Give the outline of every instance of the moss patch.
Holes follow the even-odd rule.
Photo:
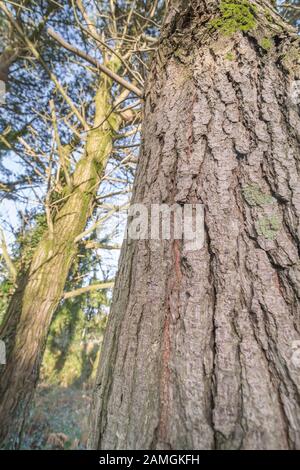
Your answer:
[[[272,47],[273,44],[271,39],[266,37],[262,39],[259,43],[260,47],[266,51],[269,51]]]
[[[256,8],[257,7],[247,0],[221,0],[220,7],[220,17],[214,19],[210,21],[210,25],[214,28],[220,31],[223,35],[229,36],[239,31],[243,31],[246,32],[255,29],[257,24],[255,16]]]
[[[274,203],[274,199],[271,195],[263,193],[257,185],[247,185],[242,188],[244,198],[250,206],[261,206]]]
[[[259,219],[258,222],[258,227],[257,227],[259,235],[263,236],[265,238],[270,240],[274,240],[276,237],[280,229],[281,225],[280,219],[275,215],[271,215],[269,216],[265,216]]]
[[[225,55],[225,59],[231,61],[232,61],[236,58],[235,57],[234,53],[230,52],[229,52]]]

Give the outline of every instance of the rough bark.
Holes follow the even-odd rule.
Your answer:
[[[15,448],[19,446],[24,422],[38,378],[44,348],[52,316],[63,296],[64,288],[71,265],[77,252],[77,245],[74,241],[83,231],[90,216],[100,180],[112,148],[112,138],[120,123],[120,118],[113,113],[106,119],[111,109],[110,96],[111,82],[105,78],[101,82],[95,100],[95,112],[94,129],[88,133],[85,153],[78,163],[73,176],[73,187],[65,195],[60,209],[53,222],[53,234],[49,229],[38,245],[27,273],[21,277],[8,309],[5,319],[0,331],[0,336],[7,346],[7,365],[1,366],[0,387],[0,447]]]
[[[182,241],[125,241],[122,251],[112,307],[103,345],[91,417],[91,447],[103,449],[300,449],[300,373],[292,359],[292,343],[300,339],[299,308],[300,283],[299,240],[300,229],[299,144],[300,127],[299,110],[293,91],[300,77],[298,41],[265,1],[255,1],[255,29],[226,35],[220,24],[212,28],[211,19],[221,17],[215,1],[192,0],[171,10],[147,84],[142,148],[134,189],[133,202],[151,203],[203,203],[205,210],[205,246],[199,251],[187,251]],[[271,37],[269,48],[262,39]]]

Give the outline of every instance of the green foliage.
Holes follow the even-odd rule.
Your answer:
[[[16,241],[14,247],[14,254],[13,261],[18,273],[25,273],[31,261],[35,249],[47,228],[46,217],[44,214],[36,214],[31,222],[31,226],[21,230],[16,235]],[[15,287],[9,278],[7,273],[1,275],[0,282],[0,326],[6,311],[11,297],[14,291]]]
[[[280,219],[275,215],[269,215],[263,217],[258,220],[258,233],[265,238],[270,240],[274,240],[276,237],[280,229],[281,225]]]
[[[43,213],[35,215],[33,225],[29,228],[21,232],[17,236],[17,243],[18,247],[17,251],[19,254],[19,264],[22,264],[23,267],[27,267],[31,260],[34,252],[43,235],[47,229],[46,214]]]
[[[220,31],[223,35],[229,36],[239,31],[247,32],[255,28],[257,23],[255,18],[256,6],[252,4],[247,0],[221,0],[220,7],[219,5],[221,16],[210,21],[210,25],[214,28]]]
[[[101,309],[101,305],[108,303],[102,291],[90,293],[85,299],[79,298],[65,302],[57,312],[51,326],[44,355],[42,369],[42,381],[48,384],[65,386],[78,385],[90,382],[94,375],[101,342],[106,324],[107,316]],[[92,305],[100,313],[90,316],[87,312],[87,304],[90,309]]]
[[[271,204],[274,202],[274,198],[270,195],[263,193],[257,185],[247,185],[242,188],[244,198],[250,206],[262,206],[267,204]]]
[[[4,279],[0,284],[0,327],[3,320],[9,301],[14,289],[14,287],[12,283],[9,279]]]

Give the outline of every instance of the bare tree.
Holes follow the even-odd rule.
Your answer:
[[[0,382],[0,419],[2,424],[0,434],[1,447],[19,447],[25,417],[37,382],[46,339],[52,317],[61,299],[81,294],[83,290],[64,293],[66,280],[78,249],[78,244],[90,234],[99,223],[86,228],[99,202],[98,195],[99,183],[110,177],[105,172],[109,158],[123,156],[116,166],[128,165],[130,154],[129,139],[138,133],[140,99],[143,95],[143,73],[146,65],[141,57],[147,50],[150,39],[143,34],[156,9],[157,1],[150,8],[149,18],[139,18],[138,22],[133,20],[134,9],[130,6],[125,10],[115,9],[115,2],[111,2],[98,14],[95,22],[91,15],[97,13],[97,1],[93,5],[79,1],[69,4],[74,19],[74,28],[80,36],[81,47],[72,45],[72,38],[63,39],[62,34],[49,27],[46,32],[55,45],[75,59],[81,67],[86,67],[94,74],[95,92],[90,92],[94,100],[86,105],[87,91],[83,98],[82,106],[78,106],[78,95],[76,103],[67,84],[62,84],[45,55],[28,34],[13,9],[0,2],[0,6],[16,35],[55,88],[56,100],[51,99],[49,113],[42,116],[49,122],[52,133],[54,151],[45,156],[32,148],[28,141],[18,135],[18,145],[23,146],[22,156],[27,153],[31,158],[39,160],[45,171],[40,175],[47,187],[44,201],[47,223],[47,228],[33,255],[28,269],[19,272],[16,281],[16,288],[1,328],[0,336],[7,344],[7,364],[2,367]],[[60,101],[67,110],[58,118],[55,101]],[[110,282],[83,288],[90,289],[112,287]],[[61,135],[60,121],[64,121],[64,132],[68,128],[68,139]],[[19,150],[3,137],[13,152]],[[88,119],[93,114],[93,123]]]

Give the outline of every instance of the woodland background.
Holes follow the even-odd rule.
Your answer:
[[[142,117],[142,91],[152,53],[155,49],[167,2],[140,0],[132,1],[112,0],[0,1],[0,78],[6,85],[5,102],[0,105],[0,249],[0,323],[2,322],[9,302],[14,292],[18,275],[26,270],[44,233],[53,229],[53,220],[73,190],[74,173],[83,154],[89,134],[94,133],[112,118],[110,142],[103,171],[98,179],[87,211],[84,230],[78,237],[78,249],[66,281],[64,292],[52,321],[43,358],[41,373],[32,411],[27,423],[23,449],[82,448],[86,447],[88,410],[93,382],[109,308],[124,224],[124,212],[130,199],[132,183],[139,152]],[[298,29],[300,2],[295,0],[287,2],[278,2],[278,11]],[[108,76],[100,64],[107,66],[117,77]],[[95,120],[100,99],[102,116]],[[104,104],[103,95],[109,97]]]

